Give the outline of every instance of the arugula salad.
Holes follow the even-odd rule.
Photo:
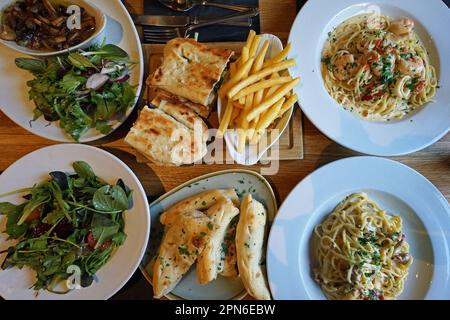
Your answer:
[[[7,220],[5,233],[12,239],[17,240],[17,244],[0,253],[8,253],[1,266],[3,270],[14,267],[21,268],[28,266],[37,272],[37,278],[33,287],[36,291],[43,289],[56,293],[67,293],[56,291],[58,285],[69,278],[68,268],[78,267],[81,272],[80,285],[85,288],[91,285],[97,271],[105,265],[116,248],[123,244],[126,238],[124,216],[125,211],[132,208],[133,202],[132,192],[120,178],[115,185],[109,185],[100,179],[86,162],[73,162],[74,175],[59,171],[49,173],[50,179],[31,188],[15,191],[1,196],[27,192],[26,202],[18,205],[7,202],[0,202],[0,215],[6,215]]]
[[[136,97],[135,88],[129,84],[130,77],[129,72],[134,65],[129,59],[129,55],[119,47],[112,44],[94,45],[86,50],[80,50],[61,56],[51,57],[46,59],[20,58],[15,59],[17,67],[29,71],[34,75],[34,79],[27,82],[29,88],[29,99],[33,101],[35,105],[33,122],[41,117],[50,122],[59,121],[61,127],[77,142],[90,128],[95,128],[101,133],[106,135],[112,131],[111,122],[119,119],[126,113],[127,109],[133,106]]]

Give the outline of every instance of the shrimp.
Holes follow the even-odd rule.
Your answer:
[[[423,59],[418,56],[412,56],[408,58],[404,58],[400,56],[398,59],[398,70],[403,74],[408,75],[413,77],[419,75],[424,71],[425,65]]]
[[[384,72],[385,74],[386,72],[390,74],[393,72],[395,65],[395,55],[391,54],[380,55],[380,54],[374,51],[371,51],[368,57],[368,62],[372,72],[378,77],[382,77]]]
[[[343,54],[335,56],[333,59],[332,63],[334,67],[333,73],[336,78],[341,81],[346,80],[353,74],[357,66],[356,62],[355,64],[355,59],[353,54],[347,53],[343,53]]]
[[[398,36],[403,37],[410,35],[414,28],[414,21],[408,18],[401,18],[403,19],[393,21],[390,26],[389,31]]]
[[[384,20],[382,19],[380,15],[376,14],[373,14],[367,18],[367,28],[370,29],[376,29],[374,30],[384,29],[386,25]]]

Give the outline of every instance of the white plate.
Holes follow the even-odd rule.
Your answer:
[[[268,212],[269,226],[277,211],[277,206],[275,196],[270,185],[264,177],[252,171],[246,170],[226,170],[202,176],[187,182],[165,194],[150,205],[152,227],[151,234],[145,256],[141,264],[140,268],[147,280],[151,283],[152,266],[151,261],[157,251],[162,237],[163,227],[159,221],[159,217],[166,209],[184,199],[195,195],[206,190],[235,188],[239,196],[247,194],[251,194],[254,198],[264,204]],[[240,279],[238,278],[228,278],[219,276],[216,280],[206,285],[202,286],[198,284],[194,265],[177,286],[167,297],[172,300],[220,300],[243,299],[247,294]]]
[[[26,82],[34,78],[28,71],[22,70],[16,67],[14,59],[25,56],[4,45],[0,45],[0,86],[0,110],[4,112],[10,119],[23,128],[39,136],[52,140],[62,142],[73,142],[73,139],[62,130],[57,122],[53,123],[49,126],[47,121],[41,117],[40,119],[30,124],[30,121],[33,117],[34,103],[28,99],[28,89]],[[144,72],[144,63],[142,50],[140,40],[135,27],[129,14],[120,0],[97,0],[92,2],[102,10],[107,17],[106,27],[104,31],[106,42],[118,45],[128,53],[131,61],[138,63],[131,72],[130,84],[136,86],[136,103],[142,87]],[[81,137],[80,142],[87,142],[99,139],[105,136],[94,129],[90,129],[86,134]],[[126,115],[113,124],[113,130],[117,129],[126,119],[131,113],[134,107],[128,109]],[[0,7],[3,7],[3,3],[9,3],[11,0],[0,0]]]
[[[296,89],[302,109],[306,115],[320,131],[338,143],[353,150],[368,154],[386,156],[400,155],[415,152],[432,144],[445,135],[450,129],[450,44],[446,30],[450,30],[450,11],[441,0],[381,0],[374,2],[366,2],[358,0],[342,0],[338,1],[318,0],[310,0],[304,6],[293,24],[289,38],[292,45],[290,57],[297,59],[297,65],[290,70],[291,74],[302,79],[301,84]],[[417,32],[430,52],[431,61],[436,68],[440,87],[434,99],[436,103],[428,104],[415,113],[400,121],[381,123],[365,121],[346,111],[330,97],[324,85],[321,73],[321,54],[328,32],[345,20],[360,13],[373,11],[374,6],[380,7],[381,13],[395,18],[406,16],[411,17],[415,22]]]
[[[324,219],[345,196],[358,191],[364,191],[390,214],[400,215],[403,221],[404,230],[414,261],[409,271],[404,290],[398,299],[450,299],[450,234],[447,230],[450,226],[450,205],[442,194],[424,177],[412,169],[395,161],[372,157],[354,157],[331,163],[315,171],[295,187],[283,204],[272,226],[268,247],[267,262],[269,281],[272,293],[275,299],[325,299],[324,295],[312,276],[311,267],[315,259],[315,254],[310,245],[314,227]]]
[[[108,299],[120,289],[131,277],[139,265],[145,251],[150,228],[149,209],[145,193],[139,181],[132,171],[119,159],[105,151],[91,146],[72,144],[64,144],[43,148],[29,154],[17,161],[0,175],[0,194],[32,186],[34,183],[48,179],[48,172],[59,171],[73,172],[72,163],[79,160],[85,161],[90,164],[97,175],[110,183],[115,183],[119,177],[134,191],[133,197],[134,203],[133,208],[125,213],[125,230],[127,237],[123,245],[116,250],[107,264],[98,271],[96,275],[98,279],[90,287],[79,290],[74,290],[65,295],[60,295],[42,291],[35,298],[35,292],[30,287],[35,281],[35,274],[32,270],[25,268],[21,270],[15,268],[6,270],[0,270],[0,296],[6,299],[37,299],[54,300],[65,299],[69,300],[80,299]],[[6,241],[7,235],[0,233],[0,251],[6,249],[15,242]],[[24,202],[19,195],[0,198],[0,201],[7,201],[18,204]],[[5,229],[6,218],[0,215],[0,232]],[[6,254],[1,254],[0,259],[0,265],[3,261]]]
[[[238,140],[238,136],[235,131],[230,129],[226,132],[224,137],[226,142],[227,149],[232,158],[238,163],[244,165],[255,165],[264,155],[279,139],[288,125],[290,119],[292,115],[294,106],[278,121],[277,125],[274,129],[278,130],[278,134],[267,133],[262,139],[265,143],[260,142],[255,146],[250,146],[247,142],[244,153],[239,153],[237,150]],[[274,35],[270,34],[262,34],[262,40],[257,52],[261,49],[266,40],[270,41],[267,57],[271,58],[277,55],[281,51],[283,50],[283,45],[280,39]],[[217,107],[218,111],[219,121],[220,123],[220,118],[224,111],[223,108],[225,107],[223,104],[222,99],[219,98]]]

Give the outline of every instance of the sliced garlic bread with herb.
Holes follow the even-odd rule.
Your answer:
[[[236,243],[238,267],[240,277],[249,294],[258,300],[270,300],[271,297],[264,271],[261,265],[263,258],[263,249],[267,219],[267,214],[263,205],[259,202],[253,199],[251,195],[246,195],[241,204],[240,217],[236,233]]]
[[[211,219],[211,229],[209,240],[204,249],[197,259],[197,277],[200,284],[206,284],[216,279],[218,274],[224,270],[225,258],[227,249],[224,241],[227,229],[233,218],[239,214],[239,209],[235,207],[232,201],[227,198],[223,198],[206,211],[206,215]]]
[[[153,266],[153,280],[152,282],[155,298],[160,298],[172,291],[185,274],[190,268],[204,249],[209,240],[209,235],[211,231],[211,220],[203,213],[199,211],[191,211],[178,215],[171,227],[167,229],[160,246],[158,255]]]
[[[240,201],[234,189],[216,189],[206,191],[183,200],[179,202],[161,214],[160,218],[160,222],[164,225],[169,226],[174,222],[179,214],[195,210],[199,210],[201,211],[209,209],[212,206],[218,201],[224,198],[229,198],[233,202],[235,206],[239,206]]]

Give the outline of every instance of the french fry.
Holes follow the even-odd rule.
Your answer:
[[[276,120],[283,104],[285,100],[285,98],[284,97],[279,100],[268,110],[261,116],[255,129],[255,133],[250,143],[254,144],[258,143],[259,139],[262,134],[270,125],[272,123]]]
[[[233,110],[233,104],[231,100],[229,100],[226,107],[225,112],[220,122],[219,128],[217,133],[217,137],[220,138],[222,138],[228,128],[229,124],[230,123]]]
[[[256,108],[251,111],[247,116],[247,121],[250,121],[254,119],[263,112],[268,109],[287,94],[292,89],[299,84],[300,80],[301,79],[297,78],[283,85],[273,94],[268,97],[266,97],[262,103]]]
[[[236,100],[237,100],[250,94],[268,88],[272,88],[288,82],[292,81],[292,77],[277,77],[279,78],[274,78],[266,80],[261,81],[249,86],[242,90],[231,99]]]
[[[252,59],[247,60],[245,64],[240,68],[235,72],[237,73],[233,76],[234,77],[229,79],[229,81],[222,86],[219,91],[219,97],[223,99],[226,95],[226,94],[230,87],[237,83],[248,76],[248,72],[249,73],[254,61],[253,57]]]
[[[241,56],[238,61],[239,61],[239,67],[242,68],[243,66],[248,60],[250,56],[249,53],[249,49],[248,47],[244,47],[242,50],[242,52]]]
[[[271,74],[284,70],[295,65],[295,61],[292,59],[290,60],[284,61],[267,68],[265,68],[247,78],[240,81],[230,88],[227,94],[228,98],[232,98],[241,90],[250,85],[254,84],[254,83],[263,79]]]
[[[266,57],[267,51],[269,47],[269,40],[266,40],[263,45],[255,60],[255,62],[251,70],[250,74],[253,74],[261,70],[263,66],[265,57]]]
[[[264,98],[266,98],[271,95],[275,92],[280,88],[280,85],[276,85],[272,87],[266,90],[265,89]],[[281,77],[277,71],[276,73],[272,74],[270,78],[271,79],[277,79]]]
[[[286,47],[273,58],[265,63],[264,66],[265,67],[276,64],[286,59],[291,49],[291,43],[289,43]]]
[[[262,35],[259,35],[255,36],[252,44],[250,48],[249,55],[251,57],[255,57],[257,51],[262,39]]]
[[[248,95],[246,98],[245,107],[243,111],[241,113],[238,119],[239,124],[238,125],[238,145],[237,152],[242,153],[245,147],[245,144],[247,136],[247,131],[249,123],[250,122],[246,121],[246,116],[251,109],[253,105],[253,95]]]
[[[297,94],[292,94],[289,99],[285,102],[281,108],[280,112],[279,113],[279,117],[281,117],[290,109],[291,109],[294,104],[298,101],[298,97]]]
[[[246,42],[246,45],[243,47],[246,47],[250,49],[251,46],[256,35],[256,32],[255,31],[251,29],[249,32]]]
[[[256,127],[259,120],[259,117],[257,117],[250,123],[248,133],[248,137],[249,141],[252,141],[254,134],[255,136],[256,131]],[[264,90],[259,90],[261,91],[256,92],[254,96],[253,107],[254,108],[255,108],[262,102],[264,95]]]

